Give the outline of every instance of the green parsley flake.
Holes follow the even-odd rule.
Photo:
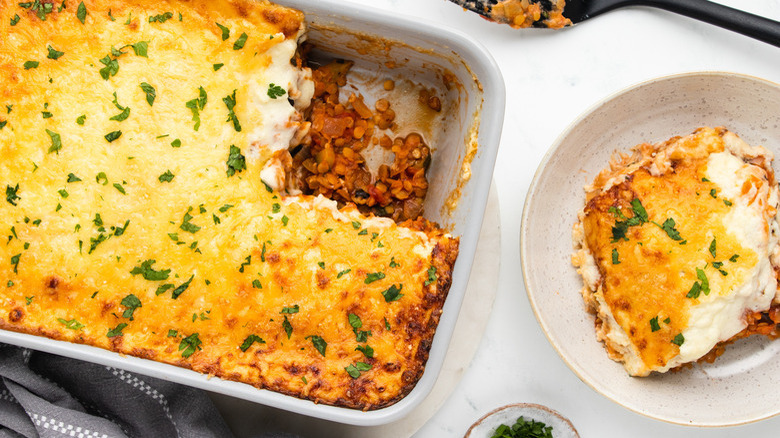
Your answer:
[[[234,145],[230,145],[229,154],[228,158],[226,162],[227,168],[226,173],[228,177],[234,176],[236,172],[240,172],[246,169],[246,161],[245,156],[241,154],[241,150]]]
[[[215,72],[221,69],[224,65],[224,63],[216,63],[218,64],[213,64],[213,71],[215,71]]]
[[[202,228],[190,222],[194,217],[189,213],[192,211],[192,207],[190,207],[187,212],[184,216],[180,228],[183,230],[193,234],[199,231]]]
[[[680,234],[676,228],[675,229],[676,223],[672,218],[668,218],[661,226],[662,230],[665,231],[668,236],[672,239],[676,241],[682,240]]]
[[[66,320],[62,318],[57,318],[57,321],[64,325],[65,325],[65,327],[71,330],[78,330],[83,329],[84,325],[77,321],[75,318],[70,320]]]
[[[284,319],[284,320],[282,324],[284,330],[286,334],[289,340],[293,331],[293,328],[286,315],[285,314]]]
[[[198,97],[186,102],[185,106],[190,109],[193,115],[192,119],[195,123],[193,130],[198,131],[201,123],[200,116],[200,111],[204,109],[207,102],[207,94],[205,89],[201,86],[199,89],[199,95]]]
[[[26,70],[38,68],[39,64],[39,62],[37,61],[27,60],[23,65],[24,69]]]
[[[384,297],[386,302],[391,302],[399,300],[403,295],[399,293],[402,289],[403,285],[401,283],[397,286],[393,284],[389,288],[382,292],[383,297]]]
[[[19,187],[18,183],[13,187],[7,184],[6,191],[6,198],[7,202],[14,206],[17,206],[17,201],[22,198],[18,195]]]
[[[10,24],[11,26],[15,26],[20,20],[20,16],[17,14],[15,14],[13,18],[10,19]]]
[[[261,280],[255,279],[252,283],[253,288],[260,289],[262,289],[262,285],[260,281]]]
[[[168,269],[157,271],[152,268],[152,265],[156,263],[156,260],[151,259],[147,259],[141,263],[141,267],[137,266],[133,268],[130,272],[133,276],[140,274],[142,275],[144,279],[151,281],[162,281],[168,279],[171,270]]]
[[[233,46],[234,51],[235,50],[239,50],[243,48],[248,38],[248,36],[245,32],[240,35],[240,36],[235,42]],[[223,35],[224,37],[224,32]]]
[[[134,312],[136,309],[142,307],[142,304],[139,298],[133,294],[130,294],[123,298],[120,304],[126,308],[122,316],[132,321]]]
[[[216,26],[220,29],[222,33],[221,36],[223,41],[227,40],[230,36],[230,29],[224,26],[219,23],[215,22]]]
[[[117,183],[113,183],[113,187],[118,191],[124,195],[126,195],[126,192],[124,188],[121,184]]]
[[[14,273],[18,273],[18,267],[20,260],[21,253],[11,257],[11,264],[13,265],[13,269]]]
[[[676,345],[681,346],[684,342],[685,341],[684,337],[682,333],[678,333],[671,341],[672,343]]]
[[[738,254],[733,254],[729,259],[730,262],[735,263],[736,263],[739,256]]]
[[[69,195],[69,194],[66,189],[62,189],[58,190],[58,192],[63,199],[68,197]]]
[[[146,95],[146,99],[149,105],[152,106],[155,100],[156,96],[156,92],[155,88],[151,85],[145,82],[141,82],[143,83],[140,83],[140,87],[142,90]]]
[[[360,378],[361,372],[368,371],[372,369],[372,365],[362,362],[358,361],[353,365],[351,364],[345,367],[345,371],[354,379]]]
[[[161,182],[171,182],[175,176],[170,170],[167,170],[167,171],[159,176],[158,179]]]
[[[283,307],[281,311],[280,310],[280,314],[294,314],[299,312],[299,304],[298,306],[297,304],[289,307]]]
[[[180,148],[182,143],[180,139],[176,139],[171,142],[171,146],[174,148]]]
[[[122,130],[117,130],[119,131],[114,131],[107,134],[103,137],[107,140],[106,141],[110,143],[118,139],[122,134]]]
[[[658,320],[658,315],[650,320],[650,325],[652,333],[653,332],[660,330],[660,326]]]
[[[268,88],[267,95],[272,99],[276,99],[286,94],[286,91],[281,87],[272,83],[270,83]]]
[[[438,278],[436,274],[436,267],[432,266],[430,266],[427,271],[427,279],[424,284],[426,286],[436,282]]]
[[[148,20],[149,23],[160,22],[158,23],[163,23],[172,18],[173,16],[172,12],[165,12],[165,13],[149,17]]]
[[[365,357],[369,358],[373,358],[374,352],[373,348],[368,345],[364,345],[366,346],[358,346],[354,349],[363,353]]]
[[[232,121],[234,128],[236,132],[241,132],[242,128],[236,114],[234,110],[237,102],[236,99],[236,90],[234,90],[232,94],[227,96],[222,99],[226,106],[228,110],[228,117],[226,121]]]
[[[321,336],[315,335],[311,335],[306,337],[306,339],[311,339],[311,341],[316,350],[325,358],[326,353],[327,343]]]
[[[716,258],[716,237],[715,239],[714,237],[709,246],[709,251],[713,258]]]
[[[344,275],[352,271],[350,270],[352,269],[348,268],[346,269],[341,271],[337,273],[337,278],[341,278]]]
[[[189,287],[191,283],[194,278],[194,273],[188,280],[179,286],[174,289],[172,293],[172,299],[176,299]]]
[[[85,123],[86,119],[86,115],[81,115],[76,119],[76,123],[79,125],[83,126]]]
[[[87,16],[87,10],[85,5],[83,1],[81,1],[77,9],[77,13],[76,15],[79,21],[83,24],[85,24],[86,14]]]
[[[115,328],[111,329],[109,329],[106,336],[109,338],[111,338],[123,335],[122,330],[127,327],[128,323],[119,323]]]
[[[46,133],[48,134],[50,138],[52,143],[47,152],[48,153],[57,152],[62,148],[62,144],[60,134],[46,129]]]
[[[256,342],[261,344],[265,344],[266,343],[263,339],[258,336],[254,334],[250,334],[243,342],[240,347],[239,347],[242,352],[246,352],[251,346],[252,344]]]
[[[136,56],[147,57],[148,57],[148,41],[140,41],[138,42],[129,46],[132,47],[132,48]]]
[[[47,58],[54,60],[58,59],[64,55],[64,52],[60,51],[58,51],[55,49],[50,45],[47,46],[48,53]]]
[[[200,339],[198,333],[194,333],[182,339],[179,346],[179,351],[182,351],[182,357],[188,358],[197,351],[202,349],[202,343]]]
[[[72,173],[69,173],[67,178],[67,182],[69,183],[78,182],[82,181],[79,177]]]
[[[368,273],[364,281],[365,284],[369,284],[371,283],[385,278],[385,274],[382,272],[376,272],[374,273]]]

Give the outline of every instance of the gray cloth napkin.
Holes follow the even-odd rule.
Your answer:
[[[122,370],[12,346],[0,344],[0,438],[59,438],[66,437],[89,438],[125,438],[170,437],[185,438],[234,437],[209,398],[203,391],[154,378],[135,374]]]

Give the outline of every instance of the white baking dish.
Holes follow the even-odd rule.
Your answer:
[[[345,58],[356,62],[353,70],[357,76],[378,78],[409,79],[426,87],[440,90],[443,103],[455,105],[454,110],[425,135],[434,150],[429,174],[430,188],[425,207],[425,217],[441,224],[460,238],[460,254],[454,269],[452,284],[431,349],[424,375],[409,395],[395,405],[368,412],[322,405],[235,382],[212,378],[193,371],[148,360],[122,355],[93,347],[0,330],[0,341],[120,368],[332,421],[358,425],[378,425],[399,419],[417,406],[431,390],[441,368],[468,281],[488,194],[502,126],[505,101],[505,88],[498,67],[484,48],[461,33],[403,17],[374,11],[368,6],[346,4],[336,0],[284,0],[279,3],[302,10],[306,15],[310,30],[308,40],[317,47],[314,57]],[[469,146],[479,146],[471,162],[471,177],[467,182],[461,177]],[[445,74],[455,78],[448,90],[443,86]],[[367,90],[361,89],[368,101],[372,99],[369,80]],[[451,209],[447,203],[457,198],[457,206]],[[453,198],[453,192],[459,190],[461,196]],[[396,113],[402,113],[404,108],[396,108]]]

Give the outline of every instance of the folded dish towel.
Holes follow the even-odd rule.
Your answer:
[[[185,438],[232,437],[232,434],[212,402],[203,391],[154,378],[138,375],[122,370],[12,346],[0,344],[0,438],[56,438],[69,437],[92,438],[121,438],[174,437]]]

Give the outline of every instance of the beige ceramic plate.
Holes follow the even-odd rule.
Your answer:
[[[643,378],[630,378],[621,365],[610,360],[601,344],[596,341],[593,317],[586,313],[580,293],[583,284],[569,261],[572,250],[571,229],[584,202],[583,186],[591,182],[599,170],[605,168],[613,150],[625,151],[635,144],[665,140],[675,135],[689,134],[699,126],[724,126],[738,134],[750,144],[763,145],[780,158],[780,86],[757,78],[728,73],[693,73],[666,77],[639,84],[615,95],[596,105],[564,132],[542,161],[529,190],[524,209],[521,230],[521,253],[525,284],[531,304],[543,330],[564,361],[583,381],[605,396],[629,409],[653,418],[680,424],[706,426],[734,425],[760,420],[780,413],[780,343],[755,336],[728,346],[725,354],[712,364],[696,365],[691,369]]]

